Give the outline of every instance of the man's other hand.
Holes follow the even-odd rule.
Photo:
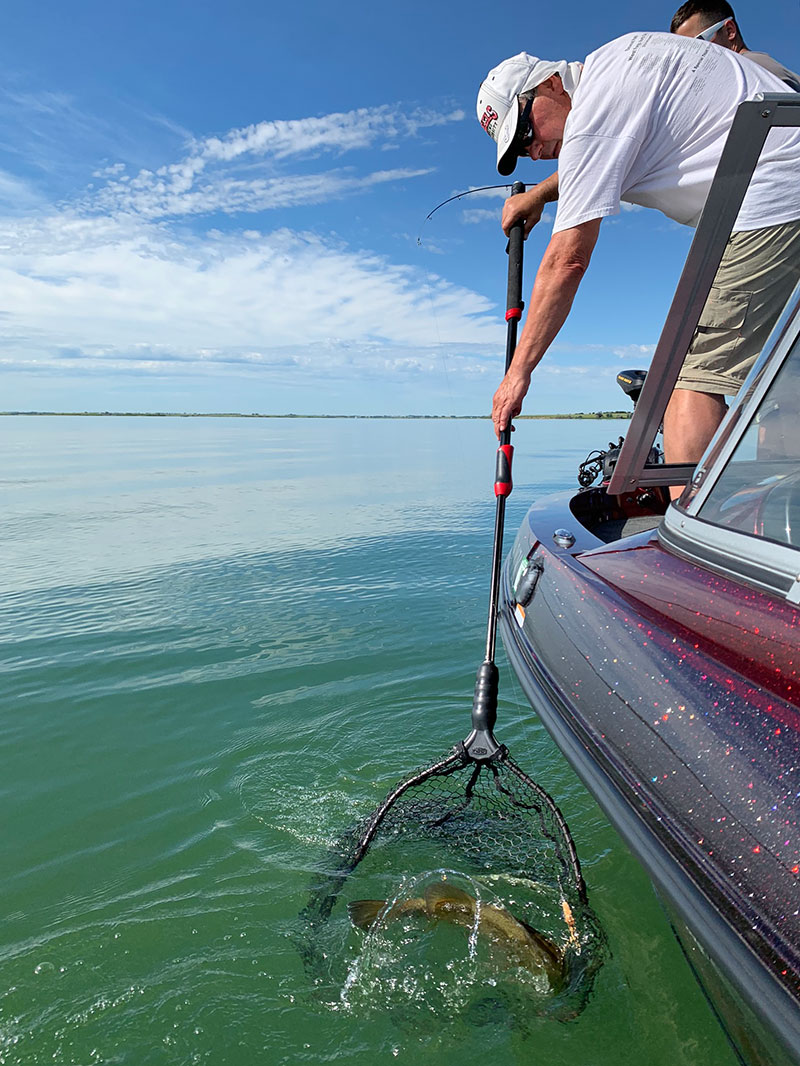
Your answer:
[[[539,222],[545,205],[541,200],[536,187],[524,193],[520,193],[507,199],[504,204],[501,222],[502,228],[506,235],[510,235],[511,229],[517,222],[522,221],[524,228],[524,238],[526,239],[534,226]]]

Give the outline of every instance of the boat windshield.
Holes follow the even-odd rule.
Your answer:
[[[717,525],[796,547],[800,546],[800,337],[797,337],[791,351],[763,397],[723,470],[698,512],[698,516]]]

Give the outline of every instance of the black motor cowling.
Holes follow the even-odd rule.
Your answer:
[[[617,382],[623,390],[631,399],[635,409],[648,371],[640,370],[629,370],[618,373],[617,378]]]
[[[610,442],[606,450],[594,450],[578,468],[578,482],[583,488],[590,487],[601,473],[604,484],[609,481],[618,460],[624,439],[620,436],[617,442]],[[630,398],[635,408],[641,393],[647,374],[646,370],[627,370],[617,374],[617,383]],[[649,453],[647,462],[651,465],[660,462],[662,458],[660,450],[654,446]]]

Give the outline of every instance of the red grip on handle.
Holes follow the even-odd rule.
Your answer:
[[[522,309],[521,307],[517,307],[508,309],[505,315],[506,322],[512,319],[521,319]]]
[[[497,452],[496,475],[494,489],[496,498],[502,496],[506,497],[510,495],[513,486],[512,481],[512,461],[514,449],[512,445],[500,445]]]

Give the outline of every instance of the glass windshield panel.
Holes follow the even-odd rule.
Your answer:
[[[799,338],[769,389],[721,475],[698,513],[700,517],[717,525],[800,548],[800,342]]]

